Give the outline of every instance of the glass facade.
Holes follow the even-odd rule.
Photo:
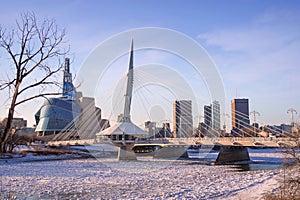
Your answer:
[[[74,121],[80,113],[81,111],[81,107],[76,101],[70,100],[64,97],[60,97],[62,98],[51,98],[47,100],[45,100],[44,104],[36,114],[35,116],[37,125],[36,130],[36,132],[42,132],[46,135],[48,135],[53,134],[62,130],[66,127],[71,127],[71,123],[74,123]]]

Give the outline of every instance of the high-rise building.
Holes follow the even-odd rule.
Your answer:
[[[250,126],[249,111],[249,100],[247,99],[234,99],[231,101],[232,111],[232,127],[235,132],[239,132],[242,128],[248,127]]]
[[[174,137],[188,137],[192,136],[193,130],[192,110],[192,101],[190,100],[177,100],[173,102],[174,122],[173,124],[174,128]]]
[[[212,126],[212,109],[210,105],[208,106],[209,105],[205,105],[204,108],[204,123],[206,128],[211,128]]]
[[[213,129],[218,131],[221,130],[220,121],[220,105],[218,101],[213,101],[212,106],[212,127]]]

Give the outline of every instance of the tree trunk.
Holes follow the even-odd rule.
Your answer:
[[[1,147],[0,151],[3,153],[6,153],[7,151],[7,144],[8,146],[7,142],[9,137],[11,133],[11,127],[13,119],[14,107],[14,106],[12,107],[11,105],[11,109],[10,107],[9,112],[7,120],[5,127],[4,132],[1,139]]]
[[[1,141],[0,152],[2,153],[6,153],[7,151],[8,143],[8,139],[12,133],[11,129],[12,127],[12,123],[14,115],[14,111],[17,98],[19,90],[19,87],[20,83],[17,83],[15,88],[14,93],[9,110],[9,111],[6,124],[5,127],[4,132],[2,136]]]

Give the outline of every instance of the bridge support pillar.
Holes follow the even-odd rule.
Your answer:
[[[121,160],[137,160],[137,158],[133,150],[132,149],[133,146],[131,145],[122,145],[124,146],[120,146],[118,153],[118,159]]]
[[[222,163],[229,163],[241,161],[249,161],[250,159],[247,147],[235,146],[222,146],[218,155],[216,162],[217,164]]]
[[[157,151],[154,155],[154,158],[158,158],[173,159],[184,158],[188,158],[187,147],[185,146],[175,145],[171,145],[169,146],[165,146]]]

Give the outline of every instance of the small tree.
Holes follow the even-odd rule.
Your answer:
[[[290,145],[285,145],[284,148],[283,155],[284,153],[284,158],[282,180],[279,182],[280,186],[277,192],[273,193],[273,192],[265,195],[264,198],[266,200],[289,200],[300,199],[300,138],[299,125],[297,133],[294,133],[292,138],[290,138],[291,143],[291,147]]]
[[[0,49],[4,52],[1,57],[1,60],[5,54],[9,59],[6,67],[7,71],[12,71],[12,76],[6,75],[8,76],[7,80],[0,80],[0,90],[7,92],[8,91],[10,103],[5,128],[0,140],[0,153],[7,152],[9,139],[12,134],[12,121],[14,116],[15,108],[19,105],[31,100],[41,97],[60,94],[59,92],[53,93],[47,91],[48,86],[56,86],[60,85],[55,80],[55,76],[62,68],[62,62],[60,62],[60,57],[66,54],[67,50],[62,47],[65,39],[65,33],[64,29],[60,30],[55,24],[54,20],[45,19],[39,24],[33,12],[29,12],[21,14],[21,19],[16,21],[16,28],[14,29],[8,30],[0,26]]]

